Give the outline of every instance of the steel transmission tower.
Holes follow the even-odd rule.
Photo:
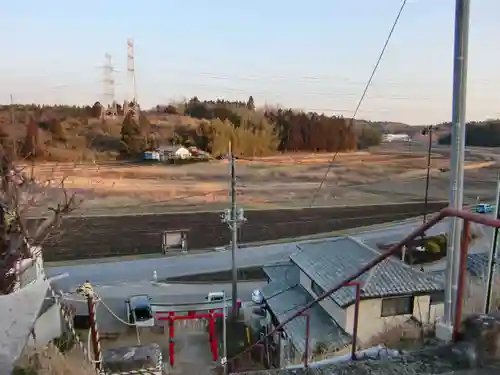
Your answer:
[[[127,40],[127,68],[130,84],[130,93],[132,97],[132,101],[137,103],[137,90],[135,70],[134,44],[132,37]]]
[[[124,113],[132,113],[136,117],[139,115],[140,109],[137,98],[137,90],[135,70],[134,42],[132,38],[127,39],[127,73],[128,77],[129,85],[127,96],[128,99],[125,100],[124,107]]]
[[[105,57],[105,64],[103,68],[104,74],[103,78],[104,88],[104,95],[103,110],[102,112],[104,117],[115,117],[117,114],[117,108],[115,98],[115,86],[114,73],[116,70],[112,63],[112,58],[110,54],[106,52]]]

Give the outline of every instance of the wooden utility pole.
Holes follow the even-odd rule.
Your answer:
[[[14,105],[13,96],[14,95],[10,94],[10,109],[11,121],[12,125],[15,125],[16,121],[15,120],[15,116]]]

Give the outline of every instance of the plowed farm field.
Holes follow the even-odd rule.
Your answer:
[[[220,212],[198,212],[194,213],[126,215],[118,216],[91,216],[71,217],[64,219],[58,234],[52,236],[44,243],[44,260],[49,261],[62,261],[131,255],[140,255],[161,253],[163,231],[187,230],[188,250],[205,249],[228,245],[230,237],[228,226],[221,222]],[[376,224],[409,218],[422,214],[424,208],[421,202],[404,204],[345,207],[328,207],[297,209],[263,210],[249,210],[245,214],[248,220],[241,226],[239,234],[240,243],[264,241],[303,236]],[[428,208],[429,213],[447,207],[447,202],[430,202]]]

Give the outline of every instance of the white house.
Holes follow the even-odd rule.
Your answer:
[[[411,137],[407,134],[383,134],[382,137],[382,141],[385,142],[402,141],[407,142],[411,140]]]
[[[191,157],[191,153],[188,149],[181,145],[172,145],[170,146],[165,146],[159,147],[158,151],[159,151],[160,155],[163,155],[164,159],[187,159]]]
[[[156,161],[160,161],[176,159],[189,159],[192,155],[190,151],[186,148],[180,145],[170,145],[168,146],[162,146],[157,149],[153,150],[145,151],[143,155],[144,160]]]
[[[263,267],[269,279],[269,283],[262,290],[262,294],[274,325],[281,323],[296,312],[307,303],[344,280],[357,269],[376,258],[381,253],[350,237],[339,237],[334,239],[301,244],[298,251],[290,256],[290,261],[286,264]],[[442,314],[444,295],[444,285],[440,278],[414,269],[395,258],[389,258],[373,268],[358,279],[361,285],[361,300],[359,308],[358,346],[362,346],[375,335],[389,328],[406,322],[411,319],[424,323],[432,323],[436,317]],[[354,322],[355,296],[355,286],[343,288],[306,311],[310,321],[310,333],[309,352],[313,360],[319,356],[318,351],[323,351],[321,357],[343,354],[351,347]],[[298,317],[285,325],[283,335],[278,339],[281,355],[281,365],[293,364],[301,361],[305,350],[305,318]]]

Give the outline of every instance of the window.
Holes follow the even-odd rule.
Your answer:
[[[430,293],[430,305],[435,305],[444,303],[444,300],[445,296],[443,291],[438,292]]]
[[[75,329],[87,330],[90,329],[90,319],[88,315],[75,315],[73,318],[73,324]]]
[[[323,295],[325,291],[315,282],[312,279],[311,281],[311,288],[312,292],[318,296]]]
[[[390,298],[382,299],[381,316],[383,317],[412,314],[414,305],[414,298],[411,296],[407,297],[402,297]]]

